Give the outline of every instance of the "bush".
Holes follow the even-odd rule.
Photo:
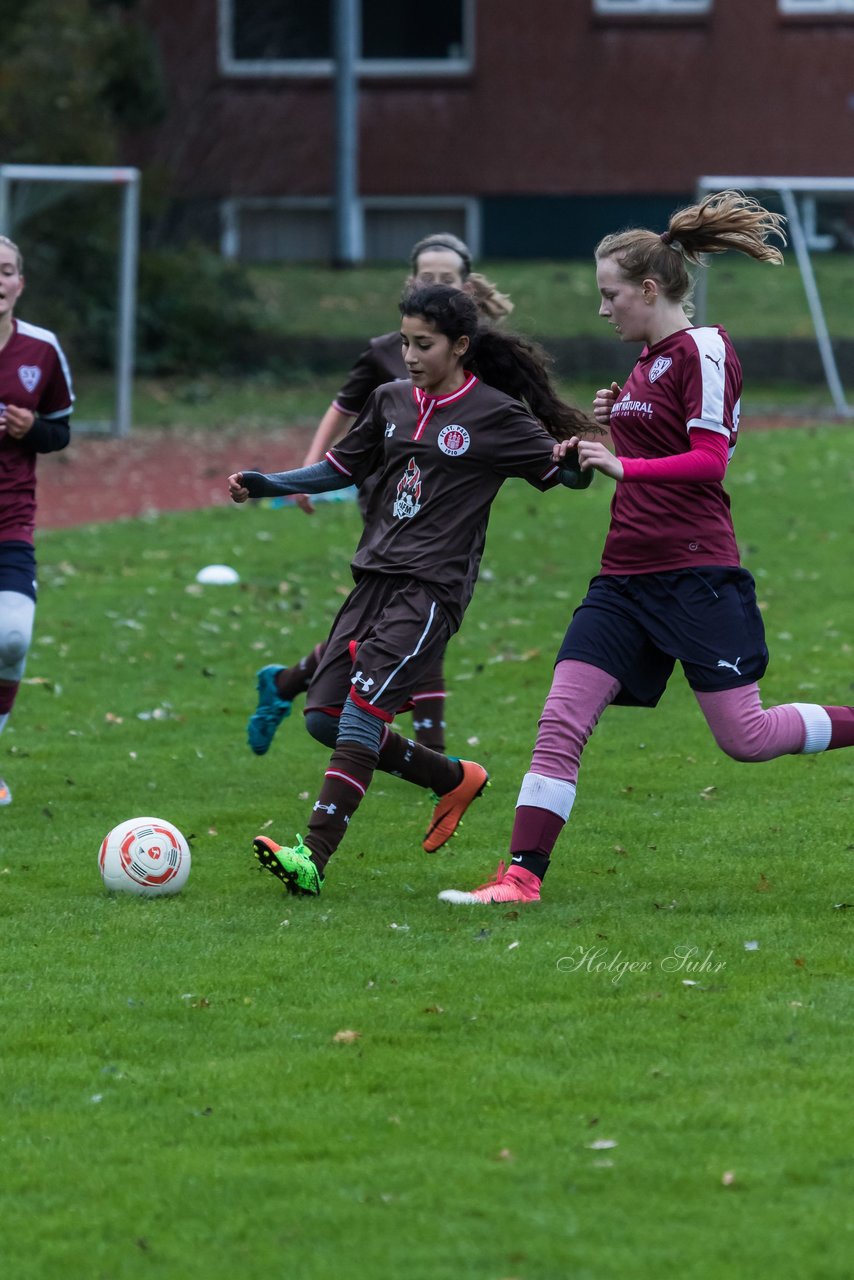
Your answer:
[[[142,372],[164,374],[204,371],[238,372],[252,361],[253,349],[262,337],[257,327],[258,300],[244,268],[197,244],[180,249],[148,251],[140,259],[137,316],[137,366]]]

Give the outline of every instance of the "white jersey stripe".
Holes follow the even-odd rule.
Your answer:
[[[718,329],[709,327],[686,330],[686,335],[694,341],[699,353],[702,391],[701,423],[695,423],[709,430],[724,430],[724,394],[726,375],[726,352],[723,340]]]
[[[48,418],[66,416],[71,413],[75,398],[69,365],[59,342],[55,334],[47,329],[34,325],[16,318],[15,323],[17,330],[21,335],[39,340],[44,342],[55,350],[69,391],[70,403],[67,409],[48,415],[39,415]]]
[[[427,623],[413,651],[405,656],[390,674],[382,686],[378,688],[375,694],[369,701],[370,705],[374,705],[391,682],[410,659],[419,653],[428,636],[434,621],[436,612],[436,604],[432,602]]]

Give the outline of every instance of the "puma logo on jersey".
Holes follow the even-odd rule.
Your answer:
[[[709,354],[705,352],[705,358],[709,360],[713,363],[718,370],[719,370],[722,356],[716,359]]]
[[[739,655],[734,664],[726,661],[727,660],[719,659],[717,663],[717,667],[731,669],[736,674],[741,675],[738,664],[740,663],[741,659]]]

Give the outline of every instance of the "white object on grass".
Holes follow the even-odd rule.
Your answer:
[[[196,575],[196,581],[201,584],[212,585],[226,585],[237,584],[240,580],[237,571],[228,565],[220,564],[211,564],[202,568]]]

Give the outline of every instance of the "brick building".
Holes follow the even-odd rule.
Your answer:
[[[691,196],[700,174],[850,176],[854,165],[854,0],[438,0],[416,8],[384,0],[362,0],[362,56],[359,66],[359,172],[367,256],[399,259],[416,237],[440,223],[462,233],[487,257],[586,255],[602,230],[632,220],[660,223],[673,207]],[[143,0],[142,9],[160,47],[171,98],[170,116],[158,130],[135,140],[130,160],[160,167],[176,197],[175,234],[197,233],[248,259],[329,256],[335,132],[331,4],[318,0]]]

